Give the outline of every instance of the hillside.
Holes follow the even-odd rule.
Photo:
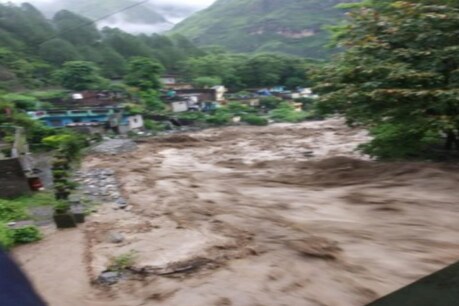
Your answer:
[[[274,0],[218,0],[209,8],[197,13],[180,23],[173,29],[171,33],[179,33],[186,36],[194,42],[201,46],[210,45],[220,45],[237,52],[280,52],[316,58],[324,58],[330,51],[323,48],[327,41],[328,35],[322,26],[337,23],[343,16],[343,11],[334,7],[340,3],[353,1],[351,0],[286,0],[282,1]]]
[[[190,3],[179,1],[156,0],[144,3],[138,6],[128,9],[98,23],[99,29],[105,26],[118,27],[125,31],[133,33],[156,33],[171,29],[174,24],[189,16],[195,12],[208,6],[212,0],[205,0],[198,3]],[[81,0],[77,1],[71,0],[29,0],[28,2],[40,9],[48,18],[52,18],[59,10],[68,10],[93,20],[96,20],[140,2],[140,0]],[[12,0],[13,3],[20,4],[24,0]]]
[[[83,0],[79,1],[67,0],[58,0],[45,2],[37,0],[29,1],[38,7],[50,18],[57,12],[61,10],[68,10],[93,20],[97,20],[115,12],[122,10],[127,7],[134,5],[140,1],[132,0],[103,0],[95,2],[91,0]],[[104,20],[105,21],[99,23],[99,26],[114,26],[122,28],[131,32],[148,32],[146,33],[159,32],[169,29],[173,26],[167,19],[160,14],[151,6],[146,4],[133,7]]]
[[[202,52],[182,36],[167,37],[156,34],[148,35],[132,35],[116,28],[107,28],[100,30],[87,18],[65,10],[58,11],[51,20],[47,18],[33,6],[29,4],[16,5],[0,3],[0,90],[17,90],[25,87],[34,88],[51,85],[53,72],[66,62],[81,60],[94,62],[106,78],[121,78],[125,72],[127,59],[136,56],[155,58],[169,70],[173,71],[177,69],[177,63]]]

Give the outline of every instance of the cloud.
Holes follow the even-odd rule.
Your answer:
[[[185,7],[196,9],[196,10],[205,8],[212,4],[216,0],[195,0],[191,1],[187,0],[150,0],[150,3],[154,6],[162,6],[166,5],[170,6]]]
[[[143,33],[162,32],[170,28],[195,12],[206,8],[217,0],[150,0],[150,1],[142,5],[151,7],[160,14],[166,18],[170,23],[159,24],[154,26],[143,24],[131,24],[124,21],[122,14],[116,16],[118,20],[117,22],[109,21],[97,23],[99,27],[106,26],[106,25],[118,27],[128,32],[135,33],[145,32]],[[61,0],[0,0],[0,3],[5,3],[12,2],[18,4],[26,2],[30,3],[44,12],[48,17],[52,17],[55,12],[66,7],[69,0],[65,1]],[[98,0],[92,0],[96,6]],[[139,2],[142,0],[135,0],[134,1]]]
[[[166,6],[171,7],[175,6],[179,8],[189,8],[194,10],[198,10],[203,9],[207,7],[212,4],[216,0],[191,0],[193,1],[187,0],[150,0],[148,3],[153,6],[163,7]],[[0,0],[0,3],[9,3],[7,2],[20,3],[28,2],[35,5],[55,3],[60,0]],[[94,0],[94,3],[97,3],[97,0]]]

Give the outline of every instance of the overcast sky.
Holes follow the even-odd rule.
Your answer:
[[[149,2],[154,5],[158,4],[162,6],[167,5],[174,5],[196,9],[202,9],[207,7],[216,0],[150,0]],[[26,1],[22,0],[0,0],[0,2],[4,3],[8,2],[19,3],[28,2],[33,4],[38,3],[46,3],[57,2],[60,0],[30,0]],[[99,0],[94,0],[95,4]]]

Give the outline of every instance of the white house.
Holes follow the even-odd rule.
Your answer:
[[[175,101],[170,104],[173,112],[184,112],[188,111],[189,107],[188,105],[188,101]]]
[[[129,131],[130,130],[142,129],[144,126],[144,121],[142,116],[140,115],[134,115],[127,117],[129,127]]]
[[[225,100],[225,98],[224,96],[227,91],[226,87],[222,85],[218,85],[211,88],[211,89],[215,90],[215,94],[216,100],[217,102],[221,102]]]
[[[167,75],[163,75],[165,76],[161,76],[160,79],[161,83],[165,85],[173,85],[177,83],[176,77],[175,76]]]

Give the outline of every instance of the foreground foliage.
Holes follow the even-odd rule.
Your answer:
[[[383,158],[417,157],[423,153],[431,153],[431,147],[440,141],[443,134],[447,138],[446,149],[451,149],[454,144],[459,148],[458,136],[459,128],[459,105],[457,97],[459,93],[459,36],[455,34],[459,28],[459,10],[451,5],[449,1],[411,1],[364,1],[350,15],[350,24],[338,29],[335,34],[340,46],[345,47],[346,51],[331,63],[316,73],[315,80],[318,84],[315,90],[322,95],[318,105],[322,113],[339,113],[345,115],[349,123],[367,125],[375,139],[362,147],[366,153]]]
[[[41,239],[42,235],[39,229],[35,226],[28,226],[16,229],[12,229],[7,226],[8,222],[12,222],[32,219],[32,217],[29,213],[28,209],[33,207],[44,206],[54,206],[57,202],[52,193],[37,193],[33,195],[21,197],[14,199],[0,199],[0,247],[9,248],[17,244],[30,243]]]

